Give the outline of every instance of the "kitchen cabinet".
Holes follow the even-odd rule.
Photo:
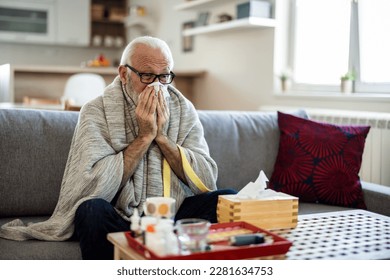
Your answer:
[[[23,102],[24,97],[52,99],[60,99],[63,93],[67,80],[71,75],[79,73],[95,73],[101,75],[107,84],[111,83],[117,74],[117,68],[113,67],[85,67],[37,65],[15,65],[5,64],[0,66],[0,71],[2,74],[0,77],[0,103],[3,102],[19,103]]]
[[[45,0],[28,1],[30,0],[12,1],[0,1],[0,41],[9,42],[35,44],[69,45],[74,46],[88,46],[90,35],[90,0],[53,0],[49,1]]]
[[[50,1],[37,0],[33,2],[29,1],[20,1],[2,0],[0,3],[0,42],[28,43],[39,44],[54,44],[56,36],[56,2]]]
[[[56,43],[61,45],[82,46],[89,46],[90,30],[90,0],[85,0],[81,1],[77,0],[68,0],[66,1],[57,1],[57,22]]]

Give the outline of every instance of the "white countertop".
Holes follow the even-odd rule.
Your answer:
[[[68,66],[34,65],[14,65],[10,64],[11,68],[14,72],[37,73],[64,73],[68,74],[77,73],[89,72],[100,74],[110,74],[114,75],[118,74],[118,69],[115,67],[86,67]],[[178,69],[173,71],[177,76],[184,77],[200,77],[206,74],[206,71],[202,70],[182,70]]]
[[[112,74],[114,75],[118,73],[117,67],[88,67],[66,66],[60,66],[40,65],[11,65],[13,72],[19,72],[42,73],[67,73],[71,74],[74,73],[91,72],[101,74]]]
[[[64,105],[60,104],[35,104],[33,105],[20,103],[4,102],[0,102],[0,109],[31,109],[50,110],[64,110]]]

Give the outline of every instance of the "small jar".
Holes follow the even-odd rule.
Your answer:
[[[164,256],[166,255],[166,247],[165,240],[162,236],[161,231],[158,231],[158,227],[157,225],[149,224],[146,229],[146,245],[150,250],[154,251],[157,255]]]
[[[165,241],[165,254],[168,255],[175,255],[179,254],[179,244],[177,236],[174,232],[173,220],[166,220],[160,220],[159,224],[157,226],[157,230],[161,232],[161,236]]]

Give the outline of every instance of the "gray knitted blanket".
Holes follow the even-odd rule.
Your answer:
[[[143,204],[147,197],[163,195],[163,156],[157,144],[153,142],[148,151],[137,167],[134,174],[125,185],[121,186],[123,167],[123,149],[137,137],[138,129],[135,113],[135,105],[127,102],[121,88],[120,81],[118,77],[106,89],[103,95],[95,99],[83,106],[74,134],[63,178],[58,202],[52,216],[46,221],[26,225],[19,219],[14,220],[2,226],[0,230],[0,237],[15,240],[40,239],[38,240],[57,241],[66,240],[72,236],[74,229],[73,223],[76,209],[83,201],[94,198],[101,198],[111,202],[120,189],[120,194],[116,201],[115,208],[120,215],[126,219],[130,217],[134,208],[143,211]],[[180,206],[185,197],[203,192],[206,186],[208,190],[216,190],[217,166],[209,155],[208,147],[203,134],[203,128],[193,105],[176,89],[170,86],[168,90],[170,95],[169,99],[170,117],[167,133],[169,138],[176,142],[182,154],[182,158],[186,165],[185,172],[188,185],[185,184],[170,170],[170,196],[176,199],[176,208]],[[196,174],[196,181],[192,175]],[[199,186],[199,180],[203,186]]]

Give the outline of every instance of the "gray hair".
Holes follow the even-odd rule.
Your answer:
[[[131,41],[123,51],[120,63],[121,65],[130,64],[131,66],[132,57],[134,54],[135,49],[137,45],[145,45],[155,49],[160,49],[169,62],[169,66],[170,70],[172,70],[174,65],[173,57],[170,49],[166,42],[160,39],[154,37],[148,36],[143,36],[135,39]]]

